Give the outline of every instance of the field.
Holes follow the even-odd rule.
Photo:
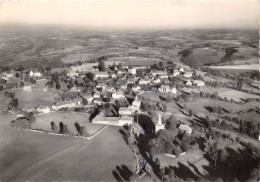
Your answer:
[[[87,140],[78,138],[70,137],[56,136],[40,133],[36,133],[28,131],[21,134],[16,140],[3,150],[0,152],[0,181],[34,181],[38,180],[43,181],[62,181],[66,180],[73,181],[114,181],[115,179],[113,171],[116,171],[117,166],[125,165],[130,171],[133,171],[135,167],[135,162],[134,157],[130,150],[125,143],[119,131],[119,127],[108,127],[103,131],[91,140]],[[4,134],[10,132],[10,130],[4,130]],[[23,131],[16,130],[15,135]]]
[[[40,105],[47,106],[51,106],[55,101],[55,99],[59,98],[59,92],[53,89],[49,89],[45,92],[42,87],[34,86],[32,86],[32,91],[30,92],[24,90],[20,88],[19,89],[15,89],[15,97],[18,98],[19,103],[18,108],[23,109],[30,108],[34,108]]]
[[[214,88],[206,87],[202,87],[200,88],[182,88],[181,90],[188,93],[192,91],[197,93],[202,92],[206,93],[213,94],[217,92],[219,96],[223,98],[224,100],[225,96],[228,100],[234,99],[233,100],[238,102],[246,100],[248,98],[260,98],[260,96],[244,92],[230,89],[228,88]]]
[[[197,98],[183,103],[186,104],[186,105],[188,109],[191,109],[198,112],[209,113],[210,113],[210,109],[211,111],[213,107],[217,107],[220,106],[227,111],[237,112],[251,109],[255,109],[260,104],[257,102],[251,102],[243,104],[234,103],[223,101],[218,100],[214,99],[204,98]]]
[[[106,125],[98,125],[90,123],[89,122],[89,116],[88,114],[80,113],[75,113],[67,112],[69,113],[63,112],[50,112],[52,113],[42,114],[38,114],[36,117],[36,122],[32,125],[32,129],[42,130],[50,132],[52,132],[50,122],[51,124],[51,121],[55,122],[58,127],[59,127],[59,122],[63,122],[63,124],[67,125],[69,130],[71,134],[77,135],[77,132],[75,127],[75,123],[77,123],[81,126],[85,126],[88,134],[92,135],[104,127]]]
[[[252,64],[250,65],[238,65],[222,66],[210,66],[208,67],[212,69],[223,70],[237,70],[235,71],[239,70],[243,70],[247,71],[254,70],[259,70],[259,64]]]

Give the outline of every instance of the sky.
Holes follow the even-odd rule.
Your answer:
[[[196,28],[229,28],[252,29],[258,29],[259,23],[259,1],[224,1],[220,0],[206,1],[157,1],[153,0],[149,1],[138,1],[38,1],[0,2],[0,24],[18,23],[21,24],[46,24],[81,26],[101,28],[107,28],[136,29],[134,28],[145,29],[153,28],[160,29]]]

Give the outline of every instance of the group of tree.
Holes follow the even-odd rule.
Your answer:
[[[26,116],[15,119],[17,120],[12,120],[10,124],[11,124],[12,127],[15,127],[23,129],[30,129],[32,124],[34,124],[36,120],[36,119],[33,113],[31,112],[27,114],[26,115]]]

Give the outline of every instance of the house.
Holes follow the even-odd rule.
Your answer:
[[[106,92],[113,92],[111,93],[116,92],[116,89],[114,87],[110,86],[106,86],[105,88]]]
[[[139,82],[140,85],[145,85],[150,84],[150,79],[146,78],[144,79],[140,79]]]
[[[98,105],[102,105],[100,104],[104,103],[102,98],[98,97],[100,98],[95,98],[93,99],[93,103],[97,104]]]
[[[165,129],[165,125],[163,123],[162,125],[161,117],[161,113],[159,113],[158,117],[158,121],[156,125],[155,126],[155,132],[158,132],[160,130],[164,130]]]
[[[191,78],[192,76],[192,72],[186,72],[182,75],[186,78]]]
[[[187,86],[192,86],[192,82],[190,81],[188,81],[184,84]]]
[[[132,113],[131,109],[130,109],[127,107],[120,107],[119,110],[119,114],[122,116],[127,115],[125,116],[130,116]]]
[[[56,110],[63,108],[72,108],[77,106],[81,104],[81,98],[76,98],[78,99],[75,99],[71,101],[65,101],[57,102],[53,105],[52,106],[53,109]]]
[[[100,98],[101,95],[100,92],[95,92],[93,95],[94,98]]]
[[[159,78],[162,79],[168,79],[168,74],[166,73],[159,75]]]
[[[137,92],[142,89],[141,88],[139,85],[136,85],[132,87],[132,91]]]
[[[192,133],[192,127],[191,129],[188,125],[182,124],[179,126],[179,129],[183,132],[190,134]]]
[[[205,85],[205,83],[201,80],[194,80],[193,83],[193,85],[200,87]]]
[[[31,92],[32,91],[31,86],[24,86],[23,89],[24,91]]]
[[[112,78],[116,78],[117,77],[116,74],[112,74],[111,77]]]
[[[126,98],[125,97],[124,93],[122,91],[118,91],[112,94],[112,98],[117,100],[122,99]]]
[[[81,92],[81,90],[75,86],[73,86],[70,90],[70,92]]]
[[[8,80],[13,77],[13,74],[11,73],[4,72],[3,75],[3,77],[1,77],[5,80]]]
[[[161,92],[166,93],[170,93],[177,94],[177,89],[175,87],[171,87],[168,85],[162,85],[157,89]]]
[[[67,76],[70,77],[74,77],[78,76],[78,73],[74,71],[71,71],[67,73]]]
[[[181,73],[179,71],[175,69],[173,72],[173,77],[175,77],[179,75]]]
[[[82,97],[88,101],[88,103],[91,103],[93,101],[94,97],[91,95],[86,95]]]
[[[35,72],[31,70],[29,73],[30,76],[33,77],[41,77],[43,75],[39,72],[35,71]]]
[[[119,124],[118,122],[119,126],[129,125],[127,126],[132,125],[133,119],[134,118],[124,115],[126,116],[121,116],[119,119]]]
[[[128,69],[128,74],[130,74],[135,75],[136,73],[136,69],[134,68],[130,68],[132,69]]]
[[[37,111],[40,113],[49,113],[50,112],[50,108],[48,106],[44,106],[40,105],[41,106],[37,107]]]
[[[158,77],[157,79],[155,79],[154,78],[153,83],[157,84],[161,83],[161,81]]]
[[[95,79],[104,78],[108,78],[109,76],[110,75],[106,72],[94,72],[94,77]]]
[[[106,84],[102,83],[101,84],[97,84],[96,87],[98,89],[100,89],[101,88],[103,92],[107,86]]]
[[[184,68],[182,66],[180,69],[179,67],[179,72],[183,73],[184,72]]]
[[[168,74],[166,72],[162,71],[154,71],[154,70],[150,73],[155,77],[156,76]]]
[[[130,110],[131,108],[131,112],[134,113],[135,111],[139,111],[140,105],[141,107],[141,102],[136,95],[134,102],[133,100],[131,107],[130,105],[129,108]]]

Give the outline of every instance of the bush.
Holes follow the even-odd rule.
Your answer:
[[[29,120],[25,117],[21,117],[23,118],[18,118],[15,120],[11,121],[11,123],[10,123],[12,127],[14,127],[23,129],[27,129],[31,128],[31,124]]]

